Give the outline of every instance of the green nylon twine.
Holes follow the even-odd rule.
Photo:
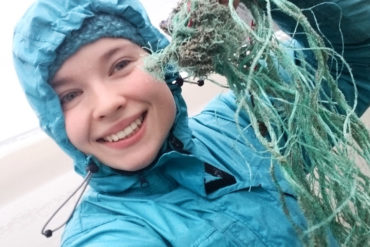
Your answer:
[[[192,76],[206,79],[211,73],[217,73],[226,77],[228,85],[237,97],[238,105],[235,120],[242,110],[247,112],[258,139],[271,154],[271,175],[275,180],[274,166],[279,166],[287,180],[294,190],[307,221],[307,227],[303,229],[294,224],[279,186],[275,179],[283,209],[294,226],[305,246],[320,246],[329,245],[328,235],[332,235],[341,246],[369,246],[370,238],[370,185],[369,181],[370,149],[370,139],[369,132],[354,112],[355,105],[349,106],[338,87],[340,76],[345,73],[354,81],[350,67],[339,53],[326,46],[323,39],[310,24],[300,8],[286,0],[247,0],[241,1],[248,7],[254,20],[252,25],[241,20],[230,3],[228,7],[218,4],[218,0],[191,0],[190,4],[183,0],[174,11],[168,30],[172,38],[170,45],[160,52],[152,54],[145,62],[147,71],[162,79],[169,63],[181,71],[185,71]],[[308,47],[299,47],[292,41],[283,43],[276,38],[271,13],[273,8],[280,11],[293,18],[304,31]],[[314,57],[314,62],[309,64],[306,58],[308,53]],[[360,168],[357,164],[360,158],[366,166]]]

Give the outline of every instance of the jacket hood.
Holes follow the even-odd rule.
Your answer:
[[[92,160],[100,167],[99,171],[91,182],[92,187],[96,189],[103,186],[104,181],[109,183],[115,179],[100,179],[121,174],[105,165],[101,164],[92,157],[86,155],[78,150],[70,143],[65,130],[63,112],[57,95],[48,83],[50,76],[50,68],[56,60],[56,51],[71,32],[80,28],[85,20],[97,14],[109,14],[118,16],[129,22],[134,26],[141,37],[154,52],[162,49],[168,44],[168,40],[152,25],[142,5],[136,0],[96,0],[92,1],[70,0],[59,1],[45,0],[39,0],[30,7],[15,28],[13,44],[13,54],[16,71],[29,102],[39,118],[41,128],[75,161],[75,170],[82,175],[86,175],[85,169]],[[177,115],[170,136],[174,135],[181,140],[186,149],[191,144],[191,135],[187,125],[187,112],[185,103],[181,95],[181,88],[171,83],[179,74],[169,69],[165,79],[173,94],[177,108]],[[162,153],[167,147],[166,142],[162,148]]]

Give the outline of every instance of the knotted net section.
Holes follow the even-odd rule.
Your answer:
[[[356,104],[349,106],[338,86],[341,73],[348,73],[355,88],[355,83],[350,67],[340,54],[325,44],[324,39],[309,22],[301,9],[286,0],[247,0],[241,1],[251,12],[253,23],[245,23],[236,13],[231,2],[228,7],[218,4],[217,0],[181,1],[173,13],[168,31],[172,38],[170,45],[160,52],[152,54],[145,62],[147,70],[158,78],[163,78],[169,64],[195,77],[209,80],[209,75],[216,73],[226,77],[228,86],[236,95],[238,106],[235,116],[236,122],[242,110],[247,113],[257,138],[271,155],[271,174],[280,193],[282,207],[306,246],[329,245],[328,235],[332,235],[340,245],[367,246],[370,239],[370,181],[369,176],[370,154],[370,139],[369,132],[354,111]],[[297,46],[293,41],[283,43],[275,36],[272,11],[281,11],[295,20],[298,27],[303,29],[308,46],[304,47]],[[307,227],[302,228],[295,224],[287,206],[284,194],[276,181],[275,166],[279,167],[294,190],[307,221]],[[358,156],[366,167],[358,167]],[[310,63],[306,59],[308,54],[314,58]]]

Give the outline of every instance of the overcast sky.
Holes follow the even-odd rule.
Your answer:
[[[38,127],[38,122],[33,112],[29,106],[19,84],[14,70],[11,52],[13,29],[16,23],[33,1],[34,0],[16,0],[12,1],[6,1],[2,6],[0,12],[0,29],[2,32],[0,42],[0,52],[1,56],[0,63],[0,72],[1,76],[0,91],[0,110],[1,116],[0,123],[0,142]],[[168,16],[168,14],[176,4],[178,0],[141,0],[148,12],[153,24],[157,24]]]
[[[0,11],[0,29],[2,32],[0,42],[0,52],[1,56],[0,63],[0,73],[1,77],[0,88],[0,112],[1,116],[0,123],[0,141],[32,128],[37,127],[37,122],[32,111],[28,105],[18,82],[13,66],[13,62],[11,53],[13,30],[15,24],[32,1],[30,0],[17,0],[13,1],[7,1],[2,7]]]

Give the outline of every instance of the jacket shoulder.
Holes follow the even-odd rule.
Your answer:
[[[195,120],[204,115],[220,118],[229,121],[234,122],[237,120],[239,124],[244,126],[250,124],[249,118],[246,112],[242,110],[238,111],[238,105],[237,100],[235,94],[231,91],[227,91],[229,92],[219,94],[205,106],[201,113],[194,117]]]
[[[90,247],[111,246],[109,247],[122,246],[132,247],[151,246],[156,247],[165,246],[165,244],[158,234],[144,223],[140,223],[140,219],[134,219],[131,217],[120,214],[115,215],[113,212],[90,204],[89,202],[83,201],[74,213],[74,215],[68,223],[63,234],[61,247],[82,247],[86,246]]]

